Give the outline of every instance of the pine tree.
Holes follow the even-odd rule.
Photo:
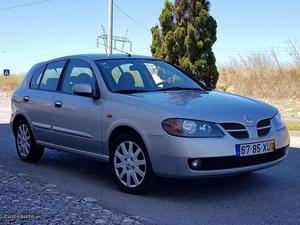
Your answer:
[[[159,19],[159,24],[151,28],[152,38],[151,51],[154,57],[165,60],[180,67],[199,80],[203,80],[211,88],[215,88],[219,75],[216,65],[216,60],[212,48],[213,45],[216,41],[216,34],[217,24],[214,18],[209,13],[210,2],[206,0],[177,0],[173,3],[166,0]]]

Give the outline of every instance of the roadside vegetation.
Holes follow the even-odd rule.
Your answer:
[[[246,56],[242,56],[238,59],[234,59],[227,65],[219,67],[220,76],[218,81],[217,88],[224,91],[232,92],[247,96],[258,98],[283,99],[300,99],[300,51],[299,53],[300,46],[296,43],[290,41],[288,52],[290,56],[289,64],[280,62],[279,58],[275,50],[271,50],[257,53],[250,53]]]
[[[286,124],[290,132],[291,131],[300,131],[300,121],[285,121]]]
[[[8,77],[2,76],[1,74],[0,79],[0,96],[4,96],[5,94],[5,87],[7,90],[8,95],[12,95],[11,94],[16,87],[20,86],[24,78],[24,75],[22,74],[18,75],[12,75]]]

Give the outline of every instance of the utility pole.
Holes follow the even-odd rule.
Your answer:
[[[128,29],[126,32],[125,37],[117,36],[113,36],[113,0],[108,0],[108,32],[106,35],[105,28],[102,26],[101,25],[103,34],[97,37],[97,49],[101,44],[100,45],[100,40],[103,39],[104,43],[105,50],[107,54],[111,55],[113,53],[113,49],[114,49],[123,53],[124,51],[125,44],[129,44],[130,50],[131,53],[132,49],[132,43],[127,36],[128,34]],[[121,43],[122,45],[122,50],[118,49],[117,48],[117,43]],[[114,43],[114,47],[113,45]]]
[[[113,35],[113,0],[107,0],[109,1],[108,6],[108,47],[107,45],[108,49],[108,54],[112,54]]]
[[[132,52],[132,46],[133,46],[132,42],[128,37],[128,30],[127,30],[124,37],[122,36],[112,36],[112,41],[114,45],[112,45],[112,49],[116,50],[120,52],[125,52],[125,45],[129,47],[129,52]],[[104,46],[106,53],[108,53],[108,36],[106,33],[104,26],[103,25],[101,26],[102,30],[102,35],[97,36],[97,38],[96,45],[98,49],[100,46]],[[118,48],[118,45],[119,47],[121,43],[121,49]],[[100,44],[102,40],[104,44]],[[118,44],[119,42],[119,46]]]

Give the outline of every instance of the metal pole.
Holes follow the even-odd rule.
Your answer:
[[[5,97],[8,97],[7,88],[7,76],[5,76]]]
[[[113,35],[113,0],[109,0],[108,9],[108,54],[112,54],[112,47],[113,37],[112,39]]]

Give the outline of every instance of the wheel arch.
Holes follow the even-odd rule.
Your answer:
[[[34,137],[35,137],[34,133],[33,132],[30,124],[30,120],[23,114],[19,113],[20,114],[16,114],[13,119],[11,123],[12,128],[14,136],[15,134],[16,136],[17,126],[18,122],[22,120],[26,121],[28,123],[29,127],[30,128],[32,132]]]
[[[106,144],[106,150],[105,152],[109,157],[110,153],[110,148],[113,141],[117,136],[123,133],[130,132],[134,133],[135,134],[139,137],[140,137],[143,142],[144,143],[148,153],[149,154],[148,150],[149,142],[146,134],[142,127],[141,127],[134,123],[122,122],[118,121],[120,122],[113,124],[112,125],[108,130],[105,140]]]
[[[120,134],[127,133],[133,133],[139,137],[140,137],[143,142],[145,143],[145,141],[144,141],[142,136],[138,133],[138,131],[130,126],[126,125],[122,125],[115,127],[110,134],[108,141],[108,148],[110,149],[111,146],[113,142]]]

